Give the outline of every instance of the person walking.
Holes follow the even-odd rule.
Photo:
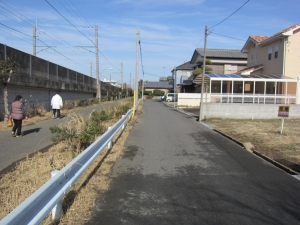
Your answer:
[[[11,112],[10,116],[11,116],[14,122],[14,125],[11,133],[13,137],[20,137],[22,134],[21,130],[22,128],[22,121],[25,116],[26,121],[28,118],[28,117],[24,108],[22,97],[21,95],[17,95],[14,102],[12,103],[11,108]]]
[[[51,101],[51,105],[53,110],[52,118],[55,118],[55,114],[57,119],[60,119],[61,115],[60,114],[60,110],[63,105],[63,102],[61,96],[60,97],[59,92],[55,92],[57,93],[52,97]],[[57,112],[57,116],[56,114]]]

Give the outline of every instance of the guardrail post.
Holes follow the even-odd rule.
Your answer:
[[[110,149],[112,148],[112,141],[110,140],[107,146],[109,150]],[[108,131],[109,130],[113,127],[108,127]]]
[[[60,221],[62,209],[62,204],[61,200],[59,200],[56,205],[52,210],[52,219],[55,223],[56,222]],[[59,171],[60,170],[55,170],[51,172],[51,177],[54,177]]]
[[[125,124],[122,125],[122,130],[124,130],[125,126]],[[122,120],[125,116],[126,115],[122,115]]]

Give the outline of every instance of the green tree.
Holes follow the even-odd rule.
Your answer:
[[[203,65],[204,59],[202,58],[198,60],[197,59],[196,63],[198,66],[192,73],[192,75],[188,78],[191,79],[195,79],[198,75],[203,73]],[[207,59],[206,58],[205,63],[206,64],[205,67],[205,73],[211,73],[212,69],[211,67],[207,66],[206,65],[211,65],[212,63],[212,61]]]
[[[142,90],[143,80],[142,79],[138,81],[138,89],[141,90]]]
[[[4,120],[6,123],[9,114],[8,109],[8,85],[11,80],[12,75],[17,71],[18,64],[13,60],[8,57],[6,58],[8,59],[0,61],[0,81],[2,86],[3,84],[4,103],[4,109],[5,113],[4,116]]]
[[[153,93],[154,96],[162,96],[166,93],[164,91],[158,90],[154,90]]]

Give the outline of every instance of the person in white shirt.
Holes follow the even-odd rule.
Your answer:
[[[59,92],[55,92],[57,93],[52,97],[51,102],[51,104],[53,111],[52,117],[55,118],[56,112],[57,114],[56,118],[59,119],[60,119],[61,115],[60,114],[60,110],[63,105],[63,102],[61,96],[60,97]]]

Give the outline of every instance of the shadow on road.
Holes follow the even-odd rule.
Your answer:
[[[35,129],[31,129],[29,130],[23,131],[23,136],[33,133],[38,133],[39,132],[41,128],[33,128]]]

